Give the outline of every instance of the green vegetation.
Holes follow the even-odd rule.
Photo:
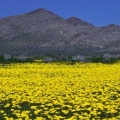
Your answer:
[[[8,59],[5,59],[4,56],[0,56],[0,64],[4,64],[17,63],[22,63],[31,62],[35,61],[31,58],[25,58],[24,60],[12,57]]]
[[[92,63],[90,62],[95,63],[102,63],[109,64],[118,63],[116,62],[120,61],[120,57],[118,58],[113,57],[109,58],[106,58],[102,56],[88,56],[84,57],[84,60],[76,59],[74,59],[72,55],[64,56],[60,57],[62,56],[56,55],[58,56],[48,55],[44,55],[46,56],[38,57],[23,57],[25,56],[13,57],[13,56],[9,58],[5,58],[5,56],[0,56],[0,64],[4,64],[15,63],[22,63],[31,62],[35,62],[36,60],[40,61],[39,60],[42,62],[59,62],[64,63],[62,62],[69,64],[73,64],[77,62],[83,62],[90,63],[88,62]]]

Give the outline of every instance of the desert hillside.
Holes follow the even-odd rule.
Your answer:
[[[117,57],[120,53],[120,26],[112,24],[104,27],[96,27],[93,25],[87,22],[75,17],[71,17],[67,19],[62,18],[59,16],[47,10],[41,8],[25,14],[3,18],[0,19],[0,55],[3,55],[7,54],[17,56],[23,55],[24,56],[35,56],[48,55],[46,54],[53,55],[61,55],[59,54],[66,55],[105,55],[103,54],[117,55]]]

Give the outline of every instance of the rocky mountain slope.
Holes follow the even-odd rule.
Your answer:
[[[120,26],[112,24],[104,27],[96,27],[91,24],[84,21],[75,17],[73,17],[66,19],[62,18],[59,16],[51,12],[44,9],[38,9],[31,12],[20,15],[3,18],[0,19],[0,55],[4,55],[7,54],[17,56],[23,55],[24,56],[34,56],[49,55],[47,54],[54,55],[61,55],[59,54],[66,55],[102,55],[106,54],[119,55],[120,53]]]

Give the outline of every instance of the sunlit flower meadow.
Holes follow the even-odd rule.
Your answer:
[[[91,63],[77,63],[72,65],[63,63],[42,63],[37,62],[33,63],[20,63],[12,64],[0,65],[0,120],[119,120],[120,118],[120,63],[111,64]]]

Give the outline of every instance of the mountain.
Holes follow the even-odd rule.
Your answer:
[[[59,54],[66,55],[99,55],[110,54],[119,55],[120,53],[120,26],[112,24],[104,27],[96,27],[91,24],[80,19],[75,17],[71,17],[67,19],[65,19],[49,11],[42,8],[38,9],[31,12],[20,15],[12,16],[0,19],[0,55],[3,55],[8,54],[14,56],[18,56],[22,55],[27,56],[32,56],[53,55],[61,55]]]

